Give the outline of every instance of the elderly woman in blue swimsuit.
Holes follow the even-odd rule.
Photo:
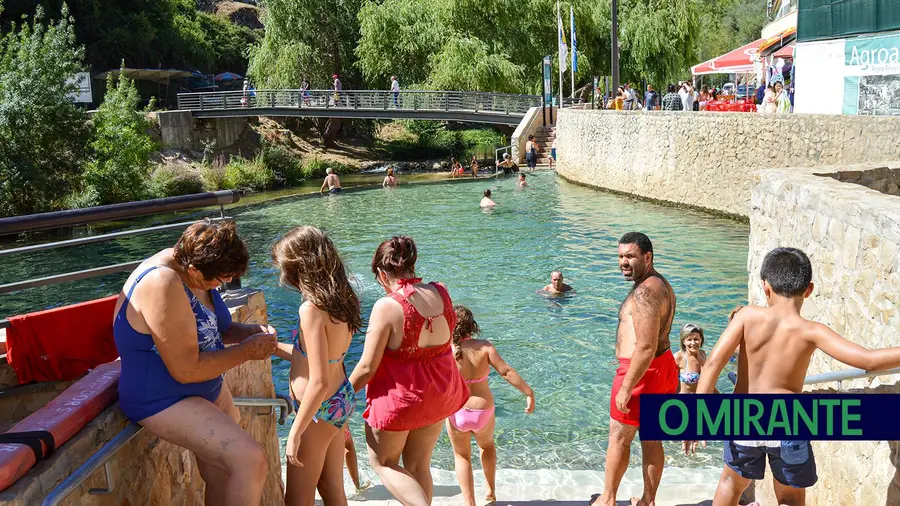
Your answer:
[[[332,241],[317,227],[304,226],[293,228],[272,247],[273,262],[279,270],[281,283],[299,291],[304,299],[299,309],[298,328],[293,345],[279,344],[277,356],[291,361],[290,387],[293,397],[299,400],[299,407],[289,434],[285,451],[287,462],[285,506],[314,506],[317,487],[325,505],[347,505],[343,484],[343,472],[345,441],[344,431],[355,406],[355,392],[347,377],[343,362],[351,343],[352,337],[362,326],[360,303],[349,282],[346,269]]]
[[[227,505],[259,505],[267,473],[267,457],[261,446],[238,425],[239,417],[223,374],[246,361],[268,358],[277,345],[274,328],[232,322],[228,309],[216,290],[218,286],[242,274],[247,268],[249,255],[231,222],[199,222],[187,228],[175,245],[148,258],[130,275],[119,296],[114,319],[114,337],[121,359],[119,390],[120,406],[129,419],[141,425],[153,435],[189,450],[195,454],[199,471],[205,483],[206,504]]]

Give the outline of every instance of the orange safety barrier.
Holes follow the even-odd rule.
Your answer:
[[[89,422],[116,400],[118,396],[118,384],[120,373],[120,362],[116,361],[101,365],[73,384],[42,408],[27,417],[15,425],[5,434],[0,435],[0,491],[9,487],[25,474],[39,461],[47,456],[74,436]]]

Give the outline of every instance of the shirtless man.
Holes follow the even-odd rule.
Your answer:
[[[320,189],[320,192],[324,192],[327,186],[330,194],[336,194],[341,193],[342,190],[340,181],[337,175],[333,173],[333,169],[330,167],[326,169],[326,177]]]
[[[768,253],[761,264],[760,276],[767,303],[767,307],[747,306],[736,313],[712,350],[702,371],[697,388],[697,394],[711,394],[719,375],[737,347],[742,346],[737,376],[745,379],[745,392],[752,394],[801,394],[812,355],[818,349],[840,362],[869,371],[880,371],[900,366],[900,347],[872,350],[848,341],[823,324],[805,319],[801,314],[803,303],[813,290],[811,263],[804,252],[793,248],[776,248]],[[740,496],[752,480],[763,480],[767,458],[774,478],[774,492],[779,505],[800,506],[805,505],[805,490],[817,482],[815,459],[809,441],[725,441],[723,470],[713,501],[714,506],[738,505]],[[697,442],[684,442],[687,453],[694,451]]]
[[[484,196],[480,204],[480,208],[493,208],[498,204],[492,200],[491,195],[491,189],[486,189],[483,194]]]
[[[610,427],[603,493],[591,499],[593,505],[614,506],[617,491],[628,465],[632,440],[639,429],[640,413],[640,394],[676,394],[678,386],[678,368],[670,348],[669,335],[675,312],[676,303],[674,291],[666,279],[655,270],[653,265],[654,255],[651,241],[643,233],[629,232],[619,240],[618,251],[619,266],[626,280],[635,282],[632,288],[619,310],[619,322],[617,330],[616,355],[620,363],[613,381],[610,406]],[[632,499],[632,505],[653,506],[664,467],[664,452],[662,442],[641,440],[644,487],[642,497]]]
[[[551,272],[551,282],[543,288],[544,292],[556,295],[572,291],[574,290],[570,285],[563,283],[563,275],[560,271],[556,270]]]

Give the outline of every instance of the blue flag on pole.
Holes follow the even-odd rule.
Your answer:
[[[570,15],[571,37],[571,59],[572,61],[571,66],[573,74],[577,73],[577,50],[576,33],[574,19],[574,11],[571,5],[570,8]]]

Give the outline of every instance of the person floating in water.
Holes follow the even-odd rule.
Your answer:
[[[394,187],[398,187],[398,178],[394,175],[394,171],[393,167],[387,169],[386,177],[383,181],[383,188]]]
[[[564,277],[560,270],[555,270],[551,272],[551,279],[550,284],[546,285],[542,290],[543,292],[554,295],[558,295],[571,292],[574,293],[574,289],[563,281]]]
[[[492,208],[498,205],[497,203],[492,200],[491,195],[491,189],[486,189],[483,194],[484,196],[480,203],[480,208]]]
[[[498,372],[500,376],[526,396],[525,414],[533,414],[535,403],[534,392],[515,370],[504,361],[490,341],[474,338],[481,333],[471,311],[466,306],[456,305],[454,309],[456,316],[456,323],[452,336],[452,347],[459,371],[470,389],[471,395],[463,408],[450,416],[447,421],[447,427],[454,453],[456,474],[466,506],[475,506],[473,475],[471,456],[471,438],[474,437],[481,453],[481,461],[486,483],[486,500],[491,502],[496,500],[495,478],[497,461],[496,447],[494,442],[495,416],[494,398],[487,381],[492,367]]]
[[[331,167],[326,169],[326,176],[320,189],[320,192],[324,192],[327,186],[330,194],[339,194],[342,190],[340,180]]]
[[[524,173],[520,173],[517,185],[518,188],[523,188],[527,187],[526,177]]]

